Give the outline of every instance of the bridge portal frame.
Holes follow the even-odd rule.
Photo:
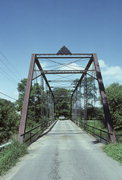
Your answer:
[[[25,133],[26,124],[28,109],[29,99],[31,86],[32,82],[35,78],[33,80],[33,75],[35,63],[37,65],[41,74],[45,80],[47,85],[48,85],[50,91],[51,91],[53,97],[54,99],[54,96],[50,84],[49,86],[49,82],[44,74],[48,72],[47,71],[45,72],[42,68],[40,63],[39,60],[44,58],[45,59],[51,58],[52,59],[56,58],[57,59],[66,59],[64,58],[71,59],[77,58],[84,59],[88,59],[88,62],[83,72],[82,70],[81,73],[82,74],[80,80],[78,81],[76,86],[71,96],[71,103],[73,95],[76,91],[79,85],[82,81],[85,75],[88,74],[91,64],[94,63],[95,70],[96,74],[96,79],[98,83],[100,95],[101,95],[101,99],[103,107],[104,115],[108,130],[111,142],[116,142],[116,139],[113,127],[113,124],[110,112],[107,98],[104,85],[100,68],[98,60],[97,55],[92,53],[64,53],[60,53],[60,52],[56,54],[32,54],[30,66],[28,76],[25,92],[25,94],[22,108],[20,124],[19,129],[19,140],[22,144],[23,140],[23,136],[21,135]],[[50,74],[60,74],[60,72],[58,72],[50,71]],[[63,74],[63,71],[61,71],[61,74]],[[76,74],[77,72],[75,71],[74,73]],[[65,72],[64,72],[65,74],[67,73]],[[37,78],[40,76],[36,77]],[[73,74],[73,71],[72,72]],[[79,71],[78,72],[79,74]],[[71,104],[72,106],[72,103]]]

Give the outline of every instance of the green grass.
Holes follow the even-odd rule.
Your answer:
[[[108,156],[109,156],[121,163],[122,163],[122,144],[121,143],[117,143],[115,144],[108,144],[103,147],[104,152],[106,152]]]
[[[0,175],[1,175],[5,174],[8,170],[18,162],[19,157],[21,157],[25,154],[27,153],[27,146],[25,144],[21,144],[18,142],[14,141],[13,143],[1,151],[0,152]]]
[[[91,120],[93,121],[87,121],[87,124],[94,127],[101,129],[104,129],[104,126],[102,122],[100,121],[94,120],[96,121]]]

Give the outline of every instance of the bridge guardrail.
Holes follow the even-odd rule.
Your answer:
[[[58,121],[54,121],[53,125],[52,123],[51,125],[51,121],[47,124],[50,124],[46,127],[42,129],[44,130],[41,129],[41,125],[39,125],[35,127],[21,135],[22,136],[24,137],[24,143],[28,143],[27,142],[30,144],[36,140],[38,140],[36,139],[44,135],[50,131],[56,123]],[[34,130],[39,128],[39,130],[37,132],[33,133]],[[47,132],[46,130],[47,128]],[[26,136],[27,134],[27,138]]]
[[[80,122],[83,126],[85,130],[89,132],[94,136],[99,137],[99,141],[102,142],[106,143],[104,142],[109,143],[110,142],[110,138],[108,137],[112,134],[108,132],[99,128],[97,128],[95,127],[82,122],[83,123]],[[99,134],[94,131],[94,130],[98,130]],[[93,131],[89,129],[92,128],[93,130]],[[104,136],[103,134],[104,132]],[[91,128],[88,128],[89,127]]]
[[[35,127],[30,130],[29,130],[20,136],[23,136],[24,137],[24,141],[25,143],[29,141],[30,141],[31,144],[32,138],[32,137],[36,136],[41,130],[41,125],[39,125]],[[37,129],[40,128],[37,132],[33,133],[32,132]],[[26,136],[27,134],[27,138]]]

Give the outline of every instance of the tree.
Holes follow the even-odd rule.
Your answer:
[[[91,77],[87,77],[83,79],[81,83],[81,85],[79,85],[79,87],[84,88],[86,87],[87,98],[87,102],[88,104],[87,105],[91,107],[92,106],[92,102],[96,102],[98,98],[97,97],[97,88],[95,84],[94,79]],[[84,98],[84,92],[83,94],[78,91],[77,96],[80,98]],[[76,86],[78,82],[78,79],[77,79],[73,81],[73,85]]]
[[[97,97],[97,88],[95,84],[95,79],[94,81],[93,77],[87,77],[85,76],[79,85],[77,89],[76,97],[75,95],[74,97],[74,101],[75,103],[78,99],[79,100],[79,104],[82,102],[80,101],[84,102],[85,100],[86,104],[84,104],[84,106],[81,110],[81,116],[84,116],[85,113],[83,112],[86,112],[87,117],[85,118],[89,119],[87,118],[91,119],[95,117],[96,113],[97,110],[98,112],[98,109],[94,107],[94,105],[98,98]],[[75,85],[75,87],[78,83],[78,79],[77,79],[73,81],[73,85]]]
[[[70,96],[70,91],[64,88],[55,88],[53,91],[55,98],[55,102],[56,116],[58,117],[62,115],[63,115],[68,118],[70,115],[70,99],[69,94]]]
[[[25,77],[24,80],[23,78],[19,84],[18,82],[18,88],[17,89],[19,93],[19,96],[17,101],[16,102],[16,107],[18,111],[21,111],[22,107],[22,105],[25,93],[25,89],[27,81],[27,80]]]
[[[27,121],[26,125],[28,129],[29,129],[37,125],[37,124],[41,124],[42,127],[46,125],[48,118],[48,112],[47,99],[47,95],[48,91],[45,92],[43,88],[37,83],[34,83],[31,87],[30,96],[29,98],[28,113]],[[20,83],[18,83],[18,87],[19,97],[17,101],[16,100],[16,104],[18,111],[20,111],[22,110],[22,106],[25,93],[25,90],[27,79],[22,79]]]
[[[108,101],[110,109],[111,114],[112,116],[113,124],[115,129],[122,129],[122,85],[121,85],[118,83],[112,83],[111,85],[106,88],[107,98],[108,96]]]
[[[17,133],[19,121],[19,117],[20,117],[18,113],[17,114],[16,109],[14,103],[13,103],[9,101],[4,99],[0,99],[0,126],[1,124],[0,131],[0,142],[6,141],[7,140],[15,133]]]

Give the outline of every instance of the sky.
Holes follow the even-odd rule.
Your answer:
[[[18,94],[17,93],[17,83],[23,78],[27,77],[30,60],[32,53],[56,53],[61,47],[65,45],[69,48],[71,52],[88,53],[97,53],[101,68],[105,85],[107,86],[113,82],[117,82],[122,84],[122,14],[122,0],[61,0],[20,0],[5,0],[0,2],[0,74],[0,92],[3,92],[16,99]],[[4,96],[0,95],[0,97],[5,98]]]

